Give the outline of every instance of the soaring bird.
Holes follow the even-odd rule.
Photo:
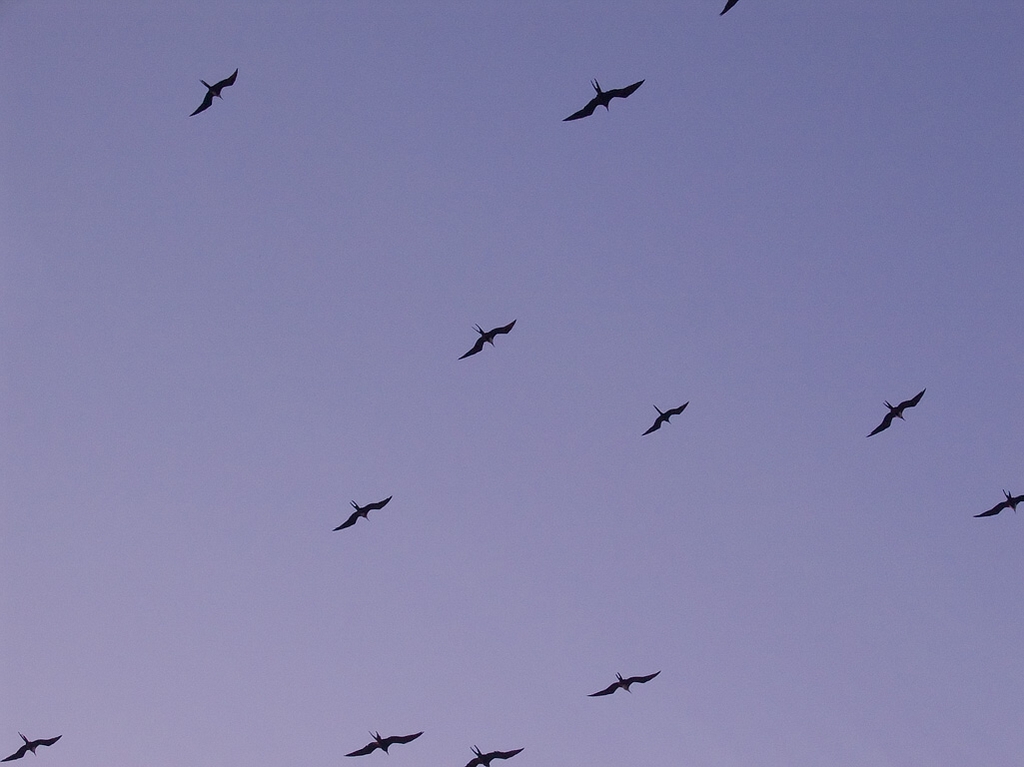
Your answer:
[[[344,755],[350,757],[366,755],[379,748],[388,754],[388,748],[395,743],[404,744],[414,740],[423,734],[422,731],[410,735],[400,736],[393,736],[382,738],[378,732],[369,732],[374,740],[362,748]]]
[[[1004,490],[1005,500],[997,504],[987,511],[974,515],[976,517],[984,517],[993,516],[999,514],[1003,509],[1010,508],[1015,512],[1018,504],[1024,502],[1024,495],[1013,496],[1008,492]]]
[[[38,746],[50,746],[60,739],[62,735],[47,739],[40,739],[29,741],[24,735],[19,733],[24,743],[16,752],[0,761],[10,761],[22,758],[30,750],[34,755]]]
[[[493,347],[493,340],[496,335],[509,333],[516,323],[515,318],[511,323],[502,327],[498,327],[488,331],[483,331],[479,325],[474,326],[475,330],[480,334],[472,348],[458,359],[463,359],[478,353],[483,349],[485,343],[490,343]]]
[[[639,81],[624,88],[603,91],[596,79],[591,82],[597,94],[584,108],[564,119],[563,121],[570,121],[580,119],[592,115],[597,106],[603,106],[608,110],[611,99],[617,97],[626,98],[634,92],[643,84],[644,80]]]
[[[882,421],[868,436],[872,436],[889,428],[894,418],[904,419],[903,413],[905,409],[917,406],[926,390],[923,390],[911,399],[901,402],[897,406],[893,406],[887,401],[884,402],[889,411],[884,417]]]
[[[368,513],[373,510],[377,510],[386,506],[393,496],[389,496],[385,499],[362,506],[357,505],[355,501],[350,501],[351,505],[355,510],[346,521],[333,530],[337,531],[353,526],[359,517],[368,518]]]
[[[724,8],[719,15],[723,15],[731,9],[735,5],[738,0],[728,0]]]
[[[630,686],[635,683],[645,683],[651,680],[660,674],[660,670],[649,675],[643,676],[636,676],[627,678],[623,678],[621,674],[616,674],[617,680],[606,688],[600,691],[587,695],[591,697],[609,695],[613,693],[620,688],[624,689],[630,693]]]
[[[669,422],[672,416],[680,414],[688,406],[688,401],[681,406],[662,412],[655,404],[654,408],[658,411],[659,415],[654,423],[643,435],[649,434],[659,429],[664,423]]]
[[[225,79],[218,82],[212,86],[203,80],[200,81],[207,88],[207,92],[202,103],[190,116],[193,116],[207,109],[213,104],[213,97],[222,98],[221,91],[226,87],[233,85],[237,76],[238,70],[236,69],[232,75]]]
[[[481,764],[484,767],[489,767],[491,761],[495,759],[509,759],[522,751],[522,748],[516,749],[509,751],[494,751],[486,753],[482,753],[475,744],[472,749],[476,756],[467,763],[466,767],[476,767]]]

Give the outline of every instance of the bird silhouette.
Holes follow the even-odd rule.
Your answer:
[[[1005,500],[997,504],[987,511],[974,515],[976,518],[981,517],[987,517],[996,515],[1006,508],[1010,508],[1015,512],[1018,504],[1024,502],[1024,495],[1013,496],[1008,492],[1003,490]]]
[[[495,759],[509,759],[522,751],[522,748],[516,749],[509,751],[494,751],[486,753],[482,753],[475,744],[472,749],[476,756],[467,763],[466,767],[476,767],[481,764],[484,767],[489,767],[491,761]]]
[[[723,15],[731,9],[739,0],[728,0],[724,8],[719,15]]]
[[[681,406],[662,412],[655,404],[654,408],[658,411],[659,415],[652,426],[642,434],[647,435],[661,428],[662,424],[669,422],[671,417],[682,413],[688,405],[688,401]]]
[[[199,113],[209,108],[212,104],[214,98],[222,98],[221,91],[226,87],[233,85],[237,76],[238,70],[236,69],[232,75],[225,79],[218,82],[212,86],[201,79],[201,83],[207,88],[207,92],[202,103],[190,116],[194,116]]]
[[[632,684],[646,683],[660,674],[660,670],[649,675],[643,676],[636,676],[627,678],[623,678],[621,674],[616,674],[617,680],[606,688],[602,690],[588,695],[590,697],[609,695],[613,693],[620,688],[625,689],[628,693]]]
[[[389,496],[385,499],[362,506],[357,505],[355,501],[350,502],[355,511],[350,515],[346,521],[333,530],[338,531],[350,527],[355,524],[358,518],[368,518],[368,513],[373,510],[377,510],[386,506],[393,496]]]
[[[570,121],[580,119],[592,115],[595,110],[598,106],[603,106],[608,110],[611,99],[617,97],[626,98],[634,92],[643,84],[644,80],[639,81],[623,88],[603,91],[595,78],[591,83],[597,93],[585,107],[566,118],[562,121]]]
[[[480,334],[473,347],[458,359],[463,359],[481,352],[486,342],[493,346],[493,340],[497,335],[509,333],[516,323],[515,319],[510,323],[502,327],[495,328],[489,331],[483,331],[479,325],[474,326],[475,330]]]
[[[10,761],[22,758],[30,750],[34,755],[38,746],[50,746],[60,739],[62,735],[47,739],[28,740],[23,734],[18,732],[24,743],[16,752],[5,758],[0,761]]]
[[[884,417],[881,423],[867,436],[869,437],[874,435],[889,428],[894,418],[904,419],[903,413],[905,409],[914,407],[919,403],[926,390],[923,390],[911,399],[901,402],[897,406],[893,406],[887,401],[884,402],[889,411]]]
[[[422,731],[410,735],[400,736],[393,736],[382,738],[379,733],[370,731],[370,735],[373,737],[373,741],[362,748],[347,754],[344,756],[351,757],[366,755],[379,748],[388,754],[388,748],[396,743],[403,744],[410,742],[422,735]]]

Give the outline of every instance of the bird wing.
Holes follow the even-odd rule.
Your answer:
[[[681,414],[689,404],[688,401],[681,406],[677,408],[672,409],[665,411],[665,416],[673,416]]]
[[[209,108],[212,104],[213,98],[213,92],[208,90],[201,105],[189,116],[194,116],[199,113]]]
[[[357,520],[361,513],[357,511],[358,512],[353,512],[347,520],[337,527],[332,530],[337,531],[350,527],[355,524]]]
[[[620,683],[617,681],[602,690],[588,695],[588,697],[592,697],[608,695],[613,693],[620,687]]]
[[[664,414],[660,414],[654,423],[649,429],[644,432],[642,436],[647,435],[659,429],[666,419]]]
[[[923,390],[910,399],[900,403],[897,409],[901,411],[907,408],[911,408],[915,406],[919,403],[925,392],[925,390]]]
[[[59,735],[53,738],[45,739],[40,739],[35,741],[36,746],[49,746],[53,744],[63,736]]]
[[[592,115],[594,111],[599,104],[599,99],[595,97],[583,108],[563,120],[564,121],[570,121],[580,119]]]
[[[233,85],[237,76],[238,70],[237,67],[232,75],[217,83],[214,88],[219,90],[220,89]]]
[[[507,759],[512,757],[521,752],[524,749],[520,748],[509,751],[496,751],[490,752],[487,756],[493,759]]]
[[[22,758],[29,749],[27,744],[23,744],[16,752],[0,761],[10,761]]]
[[[1010,503],[1007,501],[1003,501],[986,511],[979,514],[974,515],[976,518],[981,517],[986,517],[999,514],[1002,510],[1009,507]]]
[[[644,80],[632,84],[623,88],[609,90],[605,93],[610,97],[618,97],[625,98],[629,96],[639,88],[643,84]]]
[[[516,320],[514,320],[507,325],[502,327],[496,328],[490,331],[490,335],[503,334],[508,334],[515,324]]]
[[[401,736],[392,736],[386,739],[388,741],[389,745],[394,743],[403,744],[410,742],[421,736],[423,731],[409,735]]]
[[[628,679],[625,681],[631,684],[634,683],[645,683],[651,680],[660,674],[660,670],[652,674],[644,676],[635,676]]]
[[[483,348],[485,341],[484,337],[482,334],[477,340],[473,347],[458,359],[463,359],[469,356],[479,353]]]
[[[465,767],[477,767],[483,763],[480,757],[475,757],[469,761]]]
[[[386,506],[393,496],[389,496],[383,500],[369,504],[363,508],[365,511],[378,510]]]
[[[888,412],[885,416],[880,424],[867,436],[869,437],[874,435],[888,428],[891,424],[894,416],[892,412]]]
[[[380,747],[378,743],[374,741],[359,749],[344,755],[350,757],[366,755],[371,753],[375,750]]]
[[[738,0],[728,0],[723,10],[721,11],[720,15],[724,15],[728,11],[735,5]]]

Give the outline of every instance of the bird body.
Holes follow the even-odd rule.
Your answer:
[[[389,496],[383,500],[371,503],[364,506],[359,506],[354,500],[350,502],[355,511],[350,515],[346,521],[333,530],[338,531],[350,527],[355,524],[359,517],[368,518],[368,513],[373,510],[377,510],[386,506],[393,496]]]
[[[388,748],[396,743],[401,744],[408,743],[422,735],[422,731],[410,735],[400,736],[391,736],[383,738],[376,731],[369,734],[373,737],[373,741],[362,748],[347,754],[345,756],[350,757],[366,755],[379,748],[388,754]]]
[[[616,674],[617,680],[606,688],[602,690],[588,695],[590,697],[609,695],[613,693],[620,688],[630,692],[630,686],[633,684],[645,683],[651,680],[660,674],[660,670],[649,675],[643,676],[636,676],[627,678],[623,678],[621,674]]]
[[[472,747],[475,757],[467,763],[466,767],[477,767],[481,765],[484,767],[488,767],[493,759],[509,759],[522,751],[522,748],[516,749],[509,751],[494,751],[483,754],[475,745]]]
[[[903,410],[917,406],[926,390],[923,390],[912,398],[904,401],[895,406],[891,405],[887,400],[884,404],[890,410],[884,417],[882,421],[868,436],[872,436],[889,428],[894,418],[899,418],[904,421]]]
[[[199,113],[209,108],[212,104],[214,98],[222,98],[221,91],[226,87],[233,85],[237,76],[238,71],[237,67],[233,74],[227,78],[218,82],[211,86],[203,80],[199,81],[207,88],[207,92],[202,103],[190,116],[194,116]]]
[[[38,746],[49,746],[53,744],[63,736],[60,735],[47,739],[28,740],[23,734],[18,732],[24,743],[16,752],[5,758],[0,761],[10,761],[22,758],[30,750],[34,755]]]
[[[586,106],[563,120],[564,121],[570,121],[580,119],[592,115],[595,110],[598,106],[603,106],[608,110],[611,99],[617,97],[626,98],[634,92],[643,84],[644,80],[639,81],[623,88],[606,91],[602,90],[596,79],[591,82],[596,92],[596,94]]]
[[[1010,492],[1004,491],[1005,500],[997,504],[987,511],[974,515],[976,518],[993,516],[999,514],[1003,509],[1010,508],[1015,512],[1018,504],[1024,502],[1024,495],[1012,496]]]
[[[494,328],[488,331],[483,331],[479,325],[474,326],[475,330],[480,334],[473,347],[458,359],[464,359],[480,352],[483,348],[485,343],[490,343],[493,347],[493,340],[497,335],[509,333],[516,323],[515,319],[510,323],[501,327]]]
[[[681,406],[662,412],[656,405],[654,406],[659,414],[655,422],[648,430],[644,432],[642,436],[647,435],[661,428],[662,424],[669,422],[671,417],[682,413],[688,405],[688,401]]]

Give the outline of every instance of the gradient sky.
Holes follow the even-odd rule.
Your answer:
[[[64,736],[34,757],[40,767],[336,767],[369,736],[426,731],[417,742],[351,761],[353,767],[460,767],[481,749],[525,748],[511,766],[896,767],[1024,764],[1024,519],[1010,512],[974,520],[1008,491],[1024,494],[1024,317],[1018,295],[1024,282],[1024,7],[1020,2],[899,4],[874,0],[743,0],[721,17],[722,0],[648,2],[78,2],[0,1],[0,395],[0,752],[29,737]],[[576,123],[561,121],[592,98],[592,77],[608,89],[646,79],[635,95]],[[886,432],[866,440],[886,408],[928,387],[921,404]],[[631,695],[587,698],[615,676],[663,672]],[[488,328],[518,320],[514,331],[467,360],[475,322]],[[239,68],[238,80],[210,110],[191,118],[204,87]],[[391,496],[390,506],[338,533],[350,505]],[[656,411],[690,401],[688,410],[645,438]]]

